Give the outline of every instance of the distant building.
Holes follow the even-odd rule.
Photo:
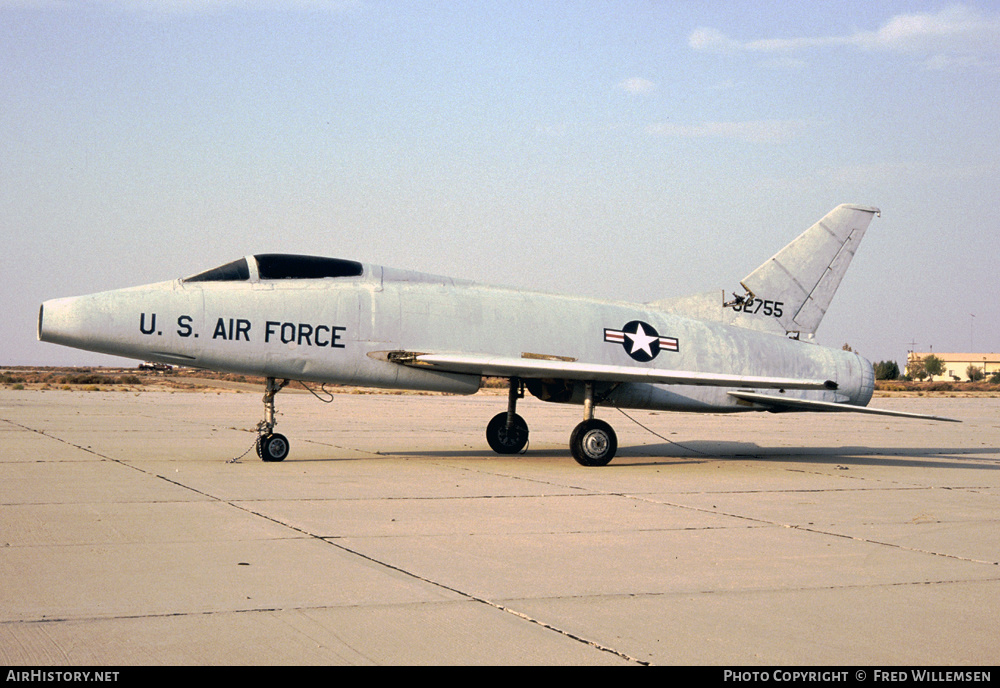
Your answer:
[[[1000,372],[1000,353],[948,353],[926,352],[910,352],[907,359],[906,374],[911,375],[915,365],[927,357],[932,355],[943,361],[945,370],[943,374],[931,377],[931,381],[938,381],[968,380],[967,369],[971,365],[983,371],[987,378],[996,373]]]

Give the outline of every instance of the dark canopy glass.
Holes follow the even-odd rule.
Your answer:
[[[351,277],[361,276],[363,271],[362,263],[340,259],[311,256],[280,254],[260,254],[255,256],[258,266],[260,279],[313,279]]]
[[[260,254],[253,257],[257,263],[260,280],[337,278],[346,277],[357,277],[363,275],[363,267],[361,263],[340,259],[311,256],[283,254]],[[237,281],[245,281],[249,279],[249,268],[245,257],[232,262],[186,278],[184,282]]]

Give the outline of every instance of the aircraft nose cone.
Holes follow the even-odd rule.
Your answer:
[[[76,305],[80,299],[72,297],[48,300],[42,303],[39,310],[37,332],[38,340],[47,342],[72,345],[74,336],[79,334],[80,319],[78,315]]]
[[[192,361],[194,342],[184,339],[183,327],[180,335],[174,335],[166,324],[180,315],[181,323],[193,321],[199,312],[197,300],[201,297],[200,292],[193,295],[178,292],[173,282],[165,282],[71,297],[52,299],[42,303],[38,314],[37,335],[40,341],[123,357],[145,359],[151,357],[173,356]]]
[[[91,350],[95,350],[91,345],[102,340],[113,330],[110,310],[95,295],[51,299],[42,303],[39,310],[37,332],[38,339],[41,341]]]

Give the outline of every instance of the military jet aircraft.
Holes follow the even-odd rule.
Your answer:
[[[872,364],[854,352],[820,347],[811,340],[877,208],[841,204],[741,281],[728,300],[722,291],[649,303],[627,303],[506,288],[335,258],[278,254],[251,255],[183,279],[43,302],[38,316],[38,337],[42,341],[141,360],[266,377],[263,419],[258,425],[257,453],[266,461],[283,461],[290,451],[287,438],[275,432],[275,394],[292,380],[468,394],[476,392],[487,375],[509,379],[508,408],[487,423],[488,446],[501,455],[522,452],[528,443],[529,428],[515,407],[525,391],[547,402],[583,404],[583,421],[572,430],[569,447],[576,461],[585,466],[606,466],[617,452],[617,437],[609,424],[595,417],[595,408],[608,407],[695,412],[786,411],[852,411],[945,420],[941,418],[866,408],[875,387]]]

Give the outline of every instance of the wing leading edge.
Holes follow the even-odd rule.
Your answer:
[[[492,356],[483,354],[436,354],[400,351],[372,352],[371,356],[399,364],[449,372],[501,377],[542,378],[611,382],[643,382],[647,383],[775,389],[836,390],[838,384],[832,380],[804,379],[762,376],[749,376],[639,368],[624,366],[582,363],[555,357],[527,357],[517,358]]]

